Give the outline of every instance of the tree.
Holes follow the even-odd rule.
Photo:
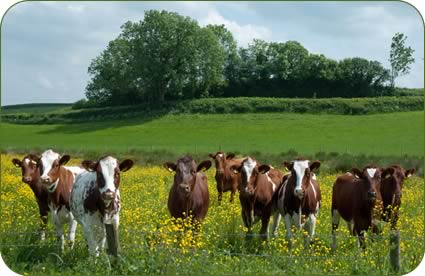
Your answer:
[[[395,79],[399,76],[407,75],[410,71],[410,66],[415,60],[413,56],[414,50],[410,47],[405,47],[405,42],[408,37],[401,33],[397,33],[393,36],[392,40],[389,60],[391,65],[390,80],[390,84],[393,89],[395,85]]]

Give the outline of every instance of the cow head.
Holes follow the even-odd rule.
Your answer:
[[[257,184],[257,178],[260,173],[265,174],[271,167],[267,165],[261,165],[254,159],[250,157],[246,157],[240,165],[235,165],[231,167],[232,171],[237,174],[240,173],[241,175],[241,184],[239,188],[240,192],[252,196],[255,192]]]
[[[235,155],[231,153],[226,155],[224,152],[218,151],[220,152],[218,152],[214,154],[209,154],[209,157],[213,159],[214,159],[217,172],[218,171],[219,171],[223,172],[225,167],[225,161],[228,160],[232,159],[236,156]]]
[[[393,200],[392,205],[395,203],[399,203],[401,198],[404,179],[410,177],[417,170],[414,168],[406,170],[398,165],[394,165],[383,170],[381,177],[382,179],[382,185],[381,190],[384,189],[394,196]]]
[[[40,161],[38,156],[31,154],[25,156],[22,160],[22,161],[16,158],[13,159],[12,162],[16,167],[20,167],[22,171],[22,182],[29,184],[36,178],[38,178],[40,173],[39,167],[38,165]]]
[[[380,196],[379,186],[380,187],[382,169],[372,165],[370,165],[365,167],[361,170],[357,168],[352,168],[351,173],[356,177],[362,180],[361,188],[363,192],[364,196],[362,197],[371,202],[375,202],[379,194],[379,198]]]
[[[207,170],[212,166],[212,162],[208,160],[202,161],[197,167],[194,160],[189,156],[184,156],[177,161],[177,163],[170,162],[166,162],[163,166],[171,172],[175,172],[174,181],[174,185],[177,185],[177,189],[180,195],[187,197],[192,193],[195,183],[196,177],[196,173],[202,170]]]
[[[124,160],[119,164],[118,160],[110,156],[107,156],[100,159],[96,162],[88,160],[84,160],[81,164],[86,170],[95,172],[97,177],[97,187],[102,199],[107,207],[115,197],[119,189],[120,179],[120,173],[125,172],[131,169],[134,163],[132,160],[128,159]]]
[[[43,152],[41,156],[41,168],[40,166],[41,172],[41,177],[40,175],[41,182],[49,187],[56,183],[59,177],[60,171],[60,167],[66,164],[70,159],[70,155],[63,155],[62,157],[57,153],[51,150],[46,150],[48,151]]]
[[[291,176],[288,181],[290,180],[294,182],[294,194],[297,198],[301,199],[304,197],[305,191],[311,183],[311,179],[315,179],[314,171],[318,169],[321,165],[319,161],[310,162],[310,160],[298,159],[290,162],[286,161],[284,162],[284,166],[291,172]]]

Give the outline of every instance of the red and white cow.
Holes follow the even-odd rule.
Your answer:
[[[40,166],[38,166],[40,157],[32,154],[28,154],[21,160],[14,158],[12,161],[14,165],[22,170],[22,182],[28,184],[34,194],[37,203],[39,208],[39,214],[41,221],[40,229],[39,232],[41,241],[45,239],[45,230],[47,226],[49,209],[48,202],[48,192],[46,187],[41,184],[40,179]]]
[[[41,164],[41,172],[40,180],[47,190],[49,196],[48,201],[52,219],[55,226],[56,234],[62,251],[64,248],[64,242],[63,223],[69,223],[69,232],[67,237],[71,244],[71,248],[73,248],[77,224],[70,210],[69,199],[76,175],[86,170],[79,167],[65,167],[64,165],[69,161],[70,157],[69,155],[65,155],[61,156],[57,153],[49,149],[41,154],[40,162]]]
[[[108,253],[117,257],[119,249],[118,233],[120,205],[120,194],[119,190],[120,180],[120,173],[128,171],[133,166],[134,162],[128,158],[120,163],[113,157],[107,156],[100,159],[96,162],[88,160],[83,161],[82,164],[88,171],[78,175],[72,190],[70,202],[72,212],[76,220],[82,225],[85,237],[88,243],[90,254],[96,256],[102,251],[105,245],[105,238],[108,242]]]
[[[308,231],[310,242],[312,242],[315,234],[315,227],[321,201],[321,193],[319,184],[313,171],[320,167],[320,162],[316,161],[312,162],[304,159],[299,159],[289,162],[284,161],[284,164],[291,173],[285,175],[277,193],[277,207],[279,212],[275,214],[273,229],[275,233],[280,220],[279,215],[283,216],[285,221],[286,237],[291,247],[292,232],[291,227],[294,223],[297,229],[305,228]],[[305,239],[306,246],[309,240]]]
[[[262,224],[260,232],[260,236],[264,239],[268,239],[268,228],[270,217],[275,210],[273,199],[275,193],[282,180],[283,174],[282,172],[267,165],[260,165],[254,158],[248,157],[242,161],[241,165],[234,165],[232,168],[235,173],[241,173],[241,182],[239,194],[242,210],[242,217],[244,224],[248,229],[247,238],[252,237],[252,227],[260,218]]]

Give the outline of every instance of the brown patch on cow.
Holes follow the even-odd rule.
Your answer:
[[[69,202],[71,193],[72,187],[74,183],[74,175],[71,171],[67,169],[60,165],[59,167],[53,175],[56,179],[54,182],[58,181],[56,188],[53,192],[49,192],[49,196],[50,202],[53,206],[53,208],[58,208],[65,205],[67,209],[70,210]]]

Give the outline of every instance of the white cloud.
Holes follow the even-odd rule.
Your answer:
[[[272,31],[269,29],[263,26],[254,25],[250,24],[241,25],[234,21],[229,20],[225,18],[219,13],[215,10],[210,10],[208,13],[206,18],[200,20],[200,25],[214,24],[219,25],[224,24],[229,31],[231,31],[240,46],[246,47],[254,38],[258,39],[269,40],[272,36]]]

